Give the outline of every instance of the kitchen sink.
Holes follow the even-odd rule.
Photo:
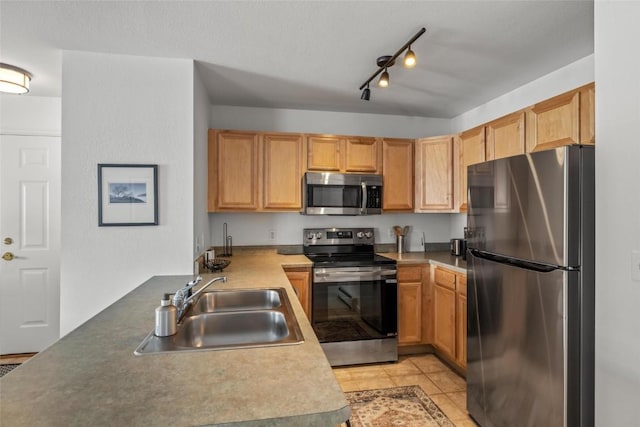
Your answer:
[[[303,337],[284,288],[265,289],[217,290],[203,293],[199,299],[187,312],[178,325],[176,334],[168,337],[156,337],[152,330],[133,353],[140,355],[159,353],[222,350],[256,347],[299,344],[303,342]]]
[[[281,301],[280,294],[277,290],[271,289],[245,289],[241,290],[217,290],[203,293],[196,304],[192,309],[192,314],[228,311],[265,310],[276,309],[282,305]]]

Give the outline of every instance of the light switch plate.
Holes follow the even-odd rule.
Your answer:
[[[632,253],[631,277],[633,281],[639,281],[640,283],[640,250],[633,250]]]

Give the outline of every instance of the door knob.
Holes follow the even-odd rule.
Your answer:
[[[10,261],[14,259],[15,257],[13,253],[9,252],[5,252],[2,256],[3,259],[7,261]]]
[[[9,237],[6,237],[4,240],[4,244],[7,245],[11,245],[13,243],[13,239]]]

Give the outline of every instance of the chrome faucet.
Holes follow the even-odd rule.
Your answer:
[[[177,290],[173,298],[173,303],[177,309],[177,321],[180,323],[190,305],[194,304],[198,299],[204,290],[217,281],[222,281],[226,283],[228,277],[224,276],[214,278],[205,284],[193,294],[191,289],[202,280],[202,276],[197,276],[195,279],[189,282],[181,289]]]

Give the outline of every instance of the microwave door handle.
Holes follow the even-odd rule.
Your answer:
[[[362,190],[362,199],[361,210],[361,214],[367,214],[367,186],[366,182],[362,182],[361,184]]]

